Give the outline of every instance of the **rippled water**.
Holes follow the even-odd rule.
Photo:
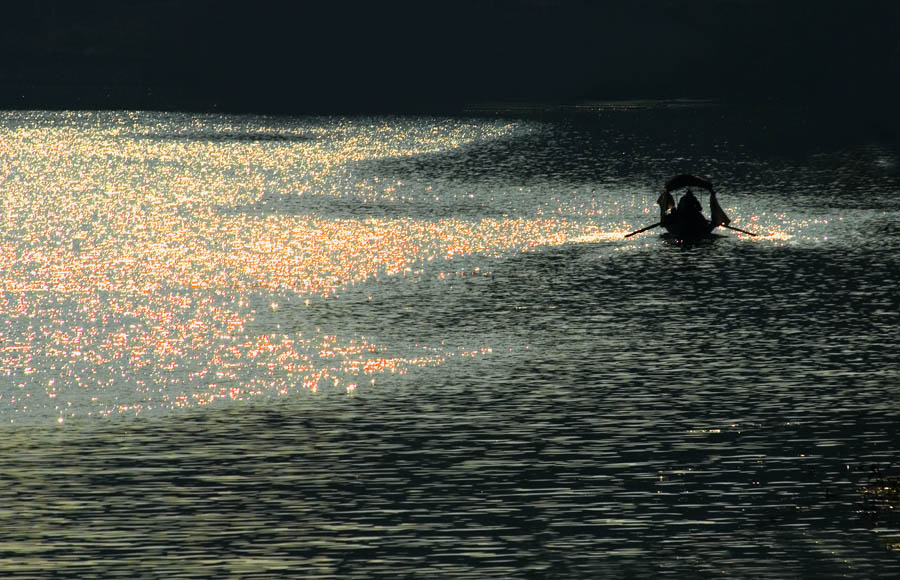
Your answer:
[[[868,501],[862,489],[898,465],[900,184],[897,144],[824,131],[804,119],[759,117],[721,106],[585,108],[543,118],[483,112],[471,118],[270,118],[131,113],[4,113],[0,125],[3,236],[0,347],[0,446],[0,573],[10,577],[629,578],[702,576],[895,578],[900,569],[898,521],[889,508]],[[649,233],[625,240],[622,234],[655,221],[654,201],[665,178],[684,170],[711,177],[735,226],[762,232],[757,239],[732,233],[688,248]]]

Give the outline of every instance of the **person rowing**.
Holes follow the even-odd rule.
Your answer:
[[[673,217],[681,223],[682,227],[690,231],[702,231],[709,228],[709,222],[702,213],[702,205],[689,188],[679,202]]]

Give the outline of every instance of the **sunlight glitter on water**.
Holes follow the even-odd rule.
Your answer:
[[[653,213],[653,193],[633,197],[585,195],[573,187],[567,194],[495,189],[489,179],[467,184],[466,174],[431,180],[414,175],[411,183],[381,175],[369,163],[456,151],[474,145],[530,135],[535,124],[431,119],[354,119],[268,120],[263,118],[122,113],[6,113],[0,128],[0,246],[0,308],[6,316],[0,331],[0,374],[8,385],[0,395],[0,405],[9,421],[146,412],[271,395],[372,383],[382,373],[401,373],[494,346],[474,343],[459,352],[428,344],[413,352],[401,352],[358,335],[336,336],[304,321],[311,298],[321,300],[380,277],[421,277],[425,269],[454,271],[453,260],[476,256],[494,260],[510,253],[569,243],[616,243]],[[421,214],[406,208],[372,216],[367,204],[394,203],[400,199],[420,203]],[[518,208],[526,198],[545,199],[515,216],[504,213],[505,203]],[[747,219],[770,230],[785,221],[764,215]],[[446,204],[474,203],[470,217],[462,218]],[[790,235],[777,232],[762,239],[785,241]]]
[[[349,190],[366,198],[392,194],[367,177],[355,178],[344,169],[352,161],[433,152],[507,135],[518,129],[507,124],[470,125],[462,122],[353,124],[340,121],[311,123],[291,131],[263,126],[238,126],[226,119],[78,113],[31,117],[27,114],[7,114],[0,150],[5,176],[2,193],[3,251],[0,255],[0,306],[7,318],[0,332],[0,374],[8,385],[0,396],[7,420],[136,413],[327,387],[343,388],[415,366],[434,365],[457,353],[426,348],[419,356],[400,355],[358,336],[332,337],[319,330],[285,333],[270,315],[266,324],[257,322],[262,304],[276,304],[280,297],[329,296],[340,288],[379,275],[404,275],[425,264],[471,254],[493,254],[566,241],[576,227],[559,218],[416,219],[412,218],[327,219],[313,214],[245,209],[262,196],[293,201],[304,195],[344,196]]]
[[[678,112],[679,126],[702,133],[699,140],[654,117],[643,136],[632,115],[617,125],[606,117],[586,125],[444,121],[439,119],[307,120],[115,114],[0,114],[0,245],[0,422],[12,422],[3,438],[0,523],[5,531],[3,577],[86,576],[159,577],[257,576],[510,578],[523,576],[685,578],[724,572],[738,578],[896,577],[891,531],[878,497],[860,500],[872,464],[896,465],[896,360],[898,231],[893,177],[821,202],[832,176],[854,174],[845,163],[821,179],[806,166],[757,159],[741,146],[723,152],[717,145],[721,114],[712,110],[710,123]],[[624,234],[655,222],[658,191],[674,159],[714,179],[734,225],[761,234],[755,237],[723,230],[715,240],[692,247],[664,242],[655,230],[623,241]],[[687,137],[663,148],[670,133]]]

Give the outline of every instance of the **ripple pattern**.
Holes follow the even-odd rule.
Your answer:
[[[0,576],[7,578],[686,578],[897,578],[899,523],[881,484],[896,481],[900,316],[897,176],[887,169],[897,152],[888,144],[840,144],[800,135],[767,148],[765,130],[727,107],[665,108],[584,109],[565,119],[435,118],[281,119],[141,113],[5,113],[0,116],[0,237]],[[764,236],[728,235],[690,246],[665,241],[652,232],[624,240],[623,234],[653,222],[657,189],[666,176],[688,170],[711,175],[735,224]]]

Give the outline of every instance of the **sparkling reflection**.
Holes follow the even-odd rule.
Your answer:
[[[339,289],[380,276],[417,275],[425,265],[469,255],[493,256],[579,238],[614,239],[616,234],[595,233],[596,226],[558,216],[533,218],[502,216],[476,219],[391,217],[324,217],[302,207],[307,199],[326,197],[366,200],[395,198],[403,182],[385,183],[379,177],[347,169],[355,162],[452,150],[468,144],[507,137],[524,129],[510,124],[435,120],[431,123],[319,121],[272,129],[262,120],[127,113],[7,113],[3,120],[0,156],[5,172],[2,189],[2,312],[0,372],[16,387],[2,398],[9,422],[31,415],[65,418],[177,408],[327,386],[352,390],[381,373],[404,373],[409,367],[438,364],[447,357],[471,354],[433,349],[420,356],[396,355],[362,337],[280,332],[279,318],[267,315],[265,324],[258,323],[261,300],[270,295],[269,309],[277,314],[280,301],[334,295]]]
[[[7,424],[0,445],[0,525],[4,529],[2,576],[397,578],[640,577],[897,577],[895,492],[897,457],[896,413],[898,298],[896,176],[848,171],[848,164],[783,163],[737,145],[719,146],[720,110],[707,122],[676,112],[553,124],[522,121],[415,119],[276,119],[122,113],[8,113],[0,124],[0,244],[0,420]],[[665,243],[654,231],[624,240],[624,234],[653,223],[658,186],[677,160],[714,178],[736,226],[761,233],[755,238],[731,232],[694,247]]]

